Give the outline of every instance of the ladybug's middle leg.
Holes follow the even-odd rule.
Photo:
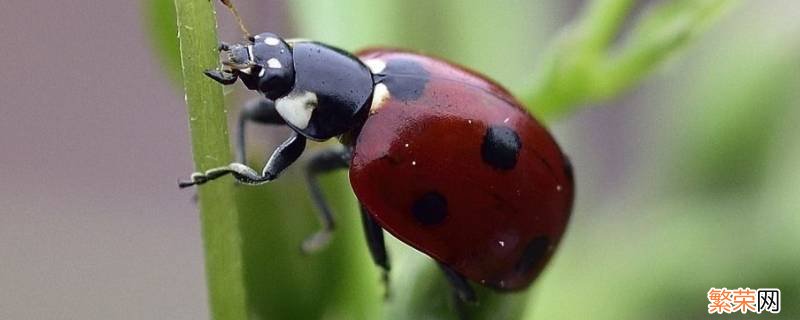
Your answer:
[[[313,155],[308,162],[305,170],[307,183],[312,201],[317,208],[320,220],[322,224],[322,228],[304,241],[302,247],[303,252],[309,253],[317,251],[328,244],[332,233],[335,228],[335,221],[330,207],[325,199],[317,178],[321,174],[348,168],[350,164],[351,152],[348,148],[331,148],[319,152]]]
[[[325,246],[330,240],[331,235],[335,228],[335,221],[329,205],[325,199],[317,178],[321,174],[350,167],[352,152],[348,147],[323,150],[314,155],[309,161],[306,168],[306,178],[312,200],[318,210],[322,228],[304,241],[301,249],[306,253],[316,251]],[[388,256],[386,251],[382,227],[377,224],[362,204],[361,209],[362,222],[369,250],[374,262],[383,270],[383,280],[386,285],[386,293],[388,297],[388,273],[390,268]]]
[[[322,225],[321,229],[306,239],[303,243],[303,252],[314,252],[327,245],[336,226],[330,207],[324,197],[317,177],[321,174],[337,170],[349,168],[352,152],[350,148],[345,147],[323,150],[311,157],[306,168],[306,179],[312,200],[317,207]],[[383,229],[372,217],[365,207],[361,204],[361,220],[372,260],[383,270],[383,281],[386,286],[386,295],[389,295],[389,258],[386,252],[386,245],[383,239]]]

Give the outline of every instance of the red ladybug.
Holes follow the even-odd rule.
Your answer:
[[[436,260],[461,299],[472,302],[476,298],[467,279],[503,292],[527,288],[549,260],[567,225],[572,207],[574,188],[572,169],[568,160],[546,129],[526,112],[509,92],[485,77],[461,67],[429,56],[389,49],[371,49],[354,56],[342,50],[312,41],[283,39],[273,34],[263,32],[244,43],[220,46],[226,56],[223,69],[205,72],[209,77],[225,85],[241,80],[249,89],[262,93],[262,97],[247,104],[240,113],[236,163],[194,174],[181,187],[200,184],[230,173],[242,184],[260,184],[273,180],[302,154],[307,139],[321,141],[338,137],[343,147],[322,151],[311,157],[306,168],[312,199],[320,210],[324,228],[304,242],[304,250],[311,251],[325,245],[334,227],[333,218],[317,183],[318,174],[349,167],[351,184],[362,208],[362,217],[370,251],[376,264],[389,271],[382,230],[387,230],[399,239]],[[260,173],[244,164],[244,126],[248,121],[289,126],[293,130],[289,138],[277,148]]]

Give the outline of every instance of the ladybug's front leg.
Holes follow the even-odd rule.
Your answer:
[[[274,102],[263,97],[260,97],[249,100],[240,111],[238,117],[238,127],[236,143],[236,162],[242,163],[246,163],[245,140],[245,128],[247,123],[251,122],[263,124],[280,125],[286,123],[276,110]]]
[[[274,180],[283,171],[299,158],[305,148],[306,142],[306,138],[296,132],[292,132],[292,135],[278,147],[270,158],[260,174],[258,172],[244,164],[235,162],[223,167],[214,168],[202,173],[198,172],[192,174],[189,181],[179,181],[179,188],[185,188],[195,185],[199,185],[226,175],[231,174],[240,183],[255,185],[262,184]]]
[[[232,73],[227,71],[213,70],[205,70],[205,75],[221,84],[226,85],[230,85],[234,83],[238,80],[238,76]]]

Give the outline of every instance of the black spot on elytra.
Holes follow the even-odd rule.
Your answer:
[[[418,99],[423,93],[426,85],[430,78],[429,72],[421,65],[415,61],[408,59],[393,59],[388,61],[385,69],[381,73],[383,76],[381,82],[386,85],[391,95],[391,97],[402,101],[412,101]]]
[[[521,142],[517,133],[509,127],[505,126],[492,126],[486,131],[481,149],[482,159],[488,164],[496,169],[503,170],[508,170],[513,169],[516,164],[521,146]]]
[[[446,198],[437,192],[428,192],[416,200],[412,206],[411,212],[417,221],[424,226],[431,226],[439,224],[447,217],[447,203]]]
[[[526,246],[522,254],[520,259],[517,263],[515,269],[516,272],[522,274],[528,273],[533,267],[537,266],[542,259],[545,258],[550,242],[546,236],[539,236],[530,241]]]

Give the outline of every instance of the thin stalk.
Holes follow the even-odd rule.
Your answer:
[[[606,50],[611,43],[618,34],[631,10],[634,2],[631,0],[598,0],[588,3],[578,28],[585,39],[582,45],[583,49],[597,53]]]
[[[559,36],[546,51],[532,79],[533,83],[528,91],[521,95],[528,108],[541,119],[548,121],[574,112],[587,105],[601,102],[617,96],[639,83],[646,76],[688,44],[692,38],[737,0],[673,1],[652,6],[645,13],[626,33],[627,37],[620,37],[626,19],[633,7],[631,0],[595,0],[590,3],[585,13]],[[615,38],[623,38],[620,44],[611,45]]]
[[[229,163],[231,159],[225,110],[220,86],[203,75],[203,70],[215,68],[218,63],[216,27],[213,3],[207,0],[175,0],[183,81],[188,110],[195,169],[199,171]],[[232,182],[228,179],[205,185],[199,188],[199,202],[206,259],[206,267],[210,308],[212,319],[238,320],[247,319],[247,309],[245,289],[243,281],[242,252],[238,209]]]

